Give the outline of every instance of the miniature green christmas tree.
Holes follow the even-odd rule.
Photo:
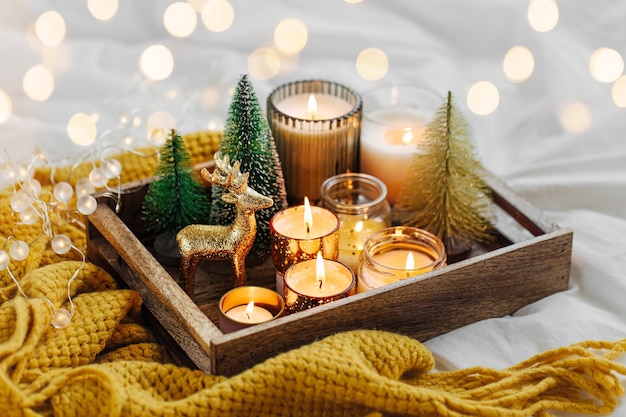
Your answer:
[[[259,193],[272,199],[274,203],[272,207],[260,210],[256,213],[257,231],[254,245],[247,256],[254,262],[262,261],[270,254],[270,244],[269,221],[274,214],[287,206],[285,185],[279,158],[269,125],[262,110],[252,85],[247,75],[242,75],[234,91],[220,147],[220,152],[241,163],[240,171],[249,173],[248,185]],[[225,203],[220,197],[227,192],[224,187],[212,186],[211,215],[210,219],[212,224],[228,225],[234,221],[236,214],[234,205]]]
[[[468,249],[473,241],[485,242],[491,239],[491,221],[493,217],[493,207],[489,189],[484,180],[484,168],[475,155],[467,123],[453,100],[452,94],[448,92],[447,100],[440,108],[426,129],[425,141],[421,146],[423,152],[416,153],[412,161],[408,176],[395,208],[407,213],[407,217],[402,221],[407,225],[415,226],[429,231],[442,239],[449,254],[455,254]]]
[[[161,152],[159,164],[155,173],[157,179],[149,185],[142,207],[142,220],[147,231],[159,234],[173,236],[186,225],[208,223],[210,206],[209,194],[207,189],[200,183],[199,177],[192,167],[190,156],[180,135],[173,128]]]

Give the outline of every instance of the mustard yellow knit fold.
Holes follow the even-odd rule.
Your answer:
[[[141,322],[141,300],[136,292],[119,288],[113,278],[97,266],[86,263],[70,287],[76,310],[72,323],[67,329],[57,330],[50,325],[51,309],[45,296],[57,307],[67,305],[67,282],[81,262],[57,256],[43,243],[31,245],[31,255],[24,261],[11,267],[28,298],[22,296],[4,270],[0,275],[0,416],[396,416],[549,416],[554,410],[609,415],[624,392],[618,374],[626,375],[626,367],[615,361],[626,350],[626,340],[615,342],[589,341],[542,353],[507,369],[499,370],[480,367],[450,372],[433,372],[434,358],[425,346],[411,338],[389,332],[358,330],[341,333],[277,356],[230,379],[172,365],[167,354]],[[15,227],[2,221],[0,235],[36,236],[36,229]],[[79,242],[85,238],[76,226],[60,224],[60,228]],[[0,217],[7,219],[11,217],[6,197],[0,197]],[[128,161],[123,167],[133,176],[142,169]]]

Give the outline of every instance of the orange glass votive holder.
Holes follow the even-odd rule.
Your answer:
[[[307,231],[304,221],[304,206],[295,206],[279,211],[270,220],[270,231],[271,255],[276,271],[276,291],[284,295],[284,275],[287,269],[293,264],[315,258],[318,252],[322,252],[322,257],[326,259],[337,259],[338,255],[339,229],[339,219],[335,213],[323,207],[311,206],[313,226]]]
[[[313,259],[294,264],[286,271],[284,279],[285,287],[285,310],[287,315],[308,309],[353,295],[356,291],[356,277],[353,271],[343,263],[333,260],[323,259],[324,279],[319,282],[317,274],[317,260]]]
[[[233,289],[223,295],[219,301],[218,307],[219,315],[219,328],[224,333],[228,333],[249,327],[276,319],[284,314],[284,301],[282,296],[274,291],[267,288],[254,286],[242,286]]]

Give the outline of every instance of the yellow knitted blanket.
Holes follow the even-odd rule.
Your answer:
[[[136,292],[117,288],[115,280],[100,268],[87,263],[72,283],[71,292],[75,305],[75,315],[69,328],[58,330],[50,326],[51,308],[42,297],[46,297],[57,307],[67,304],[67,282],[81,262],[56,255],[44,240],[33,245],[26,261],[12,263],[12,270],[28,298],[23,297],[5,271],[0,272],[0,416],[372,416],[389,415],[426,416],[548,416],[553,410],[609,415],[624,391],[617,374],[626,374],[626,367],[614,361],[626,349],[626,340],[615,342],[590,341],[545,352],[507,369],[498,370],[479,367],[451,372],[430,372],[435,360],[424,345],[408,337],[381,331],[355,331],[338,334],[270,359],[234,377],[226,378],[172,365],[165,351],[140,322],[141,299]],[[11,235],[26,241],[39,233],[36,227],[13,225],[7,195],[0,197],[0,236]],[[131,158],[122,162],[128,178],[151,174],[154,166]],[[70,235],[77,246],[84,244],[84,233],[79,229],[58,219],[58,232]]]

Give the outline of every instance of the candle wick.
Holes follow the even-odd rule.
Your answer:
[[[249,313],[247,312],[249,311],[245,311],[244,313],[247,319],[247,320],[251,320],[251,317]]]
[[[307,222],[305,225],[306,225],[306,233],[309,234],[310,232],[310,226]]]
[[[322,289],[323,284],[323,280],[318,280],[319,284],[319,289]]]

